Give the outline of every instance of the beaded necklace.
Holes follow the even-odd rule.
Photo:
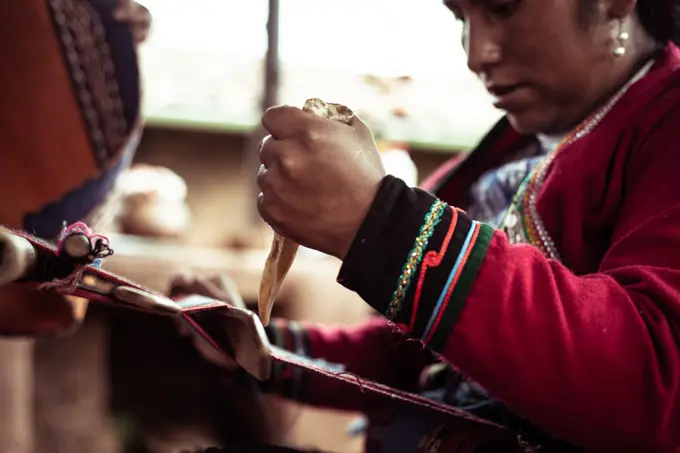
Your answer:
[[[633,84],[645,76],[655,61],[650,61],[611,98],[607,104],[586,119],[563,139],[524,179],[517,190],[501,224],[501,230],[505,232],[511,243],[526,243],[534,245],[547,257],[558,261],[562,260],[553,240],[547,231],[537,211],[536,202],[538,193],[546,177],[548,168],[557,155],[570,145],[587,135],[595,128],[623,96]]]

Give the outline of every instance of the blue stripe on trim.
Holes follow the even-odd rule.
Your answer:
[[[477,224],[477,221],[473,221],[469,230],[462,248],[450,273],[446,284],[441,293],[436,306],[432,313],[426,328],[421,338],[421,341],[425,341],[428,336],[430,331],[443,304],[445,297],[460,266],[469,246]]]

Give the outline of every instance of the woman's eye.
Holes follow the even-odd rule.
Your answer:
[[[508,18],[514,14],[517,10],[519,8],[520,0],[501,0],[493,2],[493,1],[489,3],[488,8],[489,11],[496,16],[503,19]]]

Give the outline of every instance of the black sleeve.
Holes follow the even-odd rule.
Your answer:
[[[494,233],[490,226],[474,221],[461,210],[451,206],[426,191],[410,187],[398,178],[386,175],[374,201],[346,256],[338,277],[338,282],[359,295],[376,310],[413,338],[420,340],[436,351],[441,351],[464,306],[465,301],[483,260]]]
[[[404,265],[425,218],[435,200],[434,196],[420,189],[412,189],[399,179],[388,174],[383,180],[375,199],[346,256],[338,277],[338,282],[347,288],[356,292],[367,302],[381,314],[385,313]]]

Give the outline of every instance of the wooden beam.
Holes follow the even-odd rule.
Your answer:
[[[280,5],[279,0],[268,0],[269,4],[267,26],[267,37],[268,45],[265,58],[264,76],[261,102],[262,114],[270,107],[279,104],[279,74],[280,70],[279,59],[279,13]],[[248,214],[253,224],[259,224],[261,220],[255,206],[255,200],[259,191],[256,185],[255,175],[260,164],[258,153],[259,145],[267,132],[259,125],[246,142],[245,172],[251,182],[251,190],[253,197],[252,208]]]

